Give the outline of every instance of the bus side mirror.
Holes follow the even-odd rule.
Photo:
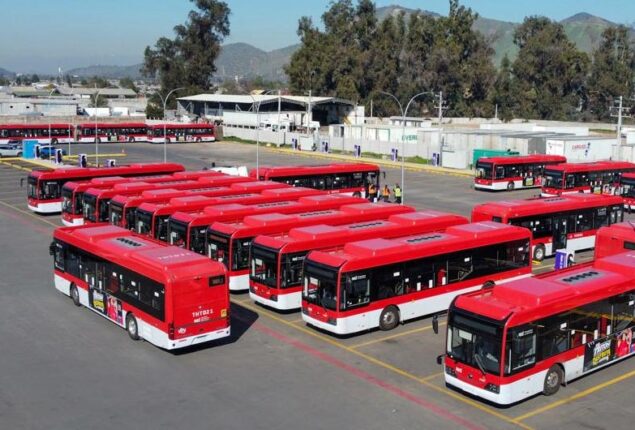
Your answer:
[[[444,355],[443,354],[436,356],[436,361],[438,365],[442,365],[443,363],[443,359]]]
[[[56,246],[55,242],[51,242],[51,244],[49,246],[49,255],[53,256],[55,253]]]
[[[438,317],[436,314],[432,319],[432,328],[435,334],[438,334],[439,330],[439,326]]]
[[[381,172],[383,176],[384,181],[386,178],[386,172],[384,171]]]

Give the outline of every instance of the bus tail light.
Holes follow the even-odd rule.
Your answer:
[[[225,308],[223,309],[221,309],[220,314],[221,318],[226,318],[228,315],[227,309]]]
[[[168,326],[168,337],[170,340],[174,340],[174,333],[175,333],[174,329],[174,325],[173,323],[169,323]]]

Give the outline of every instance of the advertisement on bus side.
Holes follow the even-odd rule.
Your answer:
[[[607,337],[587,343],[585,348],[584,365],[584,372],[588,371],[617,359],[621,358],[635,352],[635,345],[633,342],[633,332],[632,327],[630,327]]]

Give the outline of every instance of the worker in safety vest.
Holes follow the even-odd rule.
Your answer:
[[[375,201],[377,197],[377,188],[374,183],[370,183],[368,189],[368,197],[369,201],[374,202],[376,202]]]
[[[385,184],[382,190],[382,200],[385,202],[389,202],[390,200],[390,191],[389,187]]]
[[[400,184],[395,184],[395,188],[394,186],[393,191],[395,198],[395,202],[400,204],[402,201],[402,191],[399,185]]]

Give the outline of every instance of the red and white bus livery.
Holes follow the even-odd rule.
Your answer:
[[[72,143],[74,140],[74,129],[72,125],[68,123],[57,123],[53,124],[8,124],[0,125],[0,144],[5,144],[12,140],[24,141],[25,140],[35,140],[40,145],[45,144]]]
[[[561,385],[634,354],[633,333],[635,326],[635,253],[628,252],[598,259],[592,263],[500,285],[488,291],[479,291],[457,297],[450,307],[448,314],[446,349],[444,364],[445,382],[467,393],[501,405],[510,405],[540,393],[551,395],[556,393]]]
[[[548,155],[527,155],[525,156],[493,157],[482,157],[477,160],[476,165],[476,175],[474,181],[474,188],[486,190],[506,190],[510,191],[518,189],[541,187],[545,167],[566,162],[566,158],[562,156]]]
[[[252,241],[257,236],[285,233],[296,227],[320,224],[337,225],[381,219],[385,219],[394,214],[413,212],[414,208],[402,205],[364,203],[345,205],[336,210],[321,210],[292,214],[270,213],[245,217],[241,222],[229,223],[216,222],[209,227],[207,239],[208,257],[221,262],[228,268],[230,291],[243,291],[249,289],[249,257]]]
[[[635,225],[631,222],[615,223],[609,227],[603,227],[598,230],[594,257],[597,259],[624,252],[635,250]]]
[[[389,216],[388,220],[375,220],[345,225],[333,226],[324,224],[295,228],[284,234],[269,236],[265,235],[257,236],[252,243],[250,258],[250,296],[254,301],[278,310],[300,309],[303,278],[303,263],[308,253],[313,250],[332,251],[342,248],[346,243],[374,238],[391,238],[442,231],[451,226],[468,223],[467,218],[457,215],[428,210],[419,212],[413,212]]]
[[[619,185],[621,175],[625,173],[635,172],[635,164],[627,162],[615,161],[600,161],[591,163],[565,163],[549,167],[545,169],[541,196],[546,197],[574,193],[615,194],[615,190]]]
[[[258,174],[254,168],[250,172],[250,177],[286,183],[293,186],[313,188],[329,192],[349,193],[355,196],[366,197],[368,187],[372,182],[379,191],[379,182],[380,170],[377,165],[365,163],[333,163],[321,165],[281,166],[273,167],[260,167]]]
[[[132,340],[143,339],[159,347],[170,350],[177,349],[230,336],[230,305],[225,270],[223,266],[195,253],[162,245],[136,237],[129,231],[109,225],[57,228],[49,251],[54,257],[54,270],[55,288],[72,299],[76,306],[82,305],[126,329]]]
[[[635,173],[623,173],[620,177],[619,181],[619,185],[616,190],[615,194],[620,195],[624,200],[624,207],[631,213],[635,208]]]
[[[64,184],[70,181],[87,181],[93,178],[111,176],[119,176],[128,177],[171,174],[185,169],[182,165],[174,163],[150,163],[146,164],[133,164],[114,167],[88,168],[65,168],[50,170],[33,170],[27,177],[27,198],[29,210],[39,213],[61,213],[61,191]]]
[[[332,333],[341,335],[379,328],[383,330],[393,329],[399,322],[447,310],[448,306],[458,294],[492,286],[496,284],[531,275],[530,248],[530,234],[527,229],[491,222],[483,222],[450,227],[445,232],[425,234],[394,239],[373,239],[345,244],[343,250],[332,252],[312,251],[304,262],[304,283],[302,295],[302,319],[310,325]]]
[[[194,212],[175,212],[168,220],[168,243],[188,249],[206,256],[206,238],[208,228],[215,222],[239,221],[247,216],[274,212],[286,214],[290,214],[322,209],[336,209],[344,205],[366,202],[361,198],[338,194],[320,194],[318,195],[302,197],[297,200],[289,200],[247,205],[239,203],[218,205],[207,207],[202,211]]]
[[[566,250],[568,258],[572,261],[576,251],[594,248],[596,231],[601,227],[623,221],[623,205],[621,197],[607,195],[571,194],[558,197],[492,202],[474,206],[472,213],[472,222],[487,221],[492,221],[524,227],[530,230],[532,234],[532,255],[535,260],[540,261],[562,249]]]
[[[215,135],[215,129],[213,124],[168,124],[164,126],[164,124],[147,125],[147,141],[151,143],[176,143],[199,142],[213,142],[216,140]]]
[[[145,141],[147,138],[147,127],[145,123],[86,123],[77,125],[76,130],[76,141],[79,143],[91,143],[97,141],[98,143],[117,142],[126,142]]]

